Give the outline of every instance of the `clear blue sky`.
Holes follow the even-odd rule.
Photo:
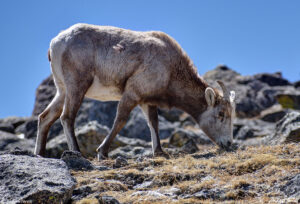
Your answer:
[[[300,80],[300,1],[294,0],[283,1],[271,0],[241,0],[237,1],[229,0],[193,0],[172,1],[162,0],[138,0],[134,1],[128,0],[96,0],[32,1],[0,0],[0,92],[0,118],[14,115],[19,116],[29,116],[32,112],[35,94],[35,90],[40,82],[50,74],[49,64],[47,58],[47,51],[50,40],[62,30],[76,23],[81,22],[102,25],[111,25],[140,31],[153,30],[163,31],[174,37],[181,45],[191,58],[197,67],[200,75],[220,64],[225,64],[244,75],[262,72],[268,72],[283,71],[283,76],[292,81]]]

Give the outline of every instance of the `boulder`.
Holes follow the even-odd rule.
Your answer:
[[[97,197],[99,204],[120,204],[118,200],[115,198],[111,196],[108,196],[105,195]]]
[[[169,137],[169,142],[170,146],[177,147],[182,147],[191,140],[195,143],[198,144],[210,144],[212,143],[210,139],[199,129],[196,133],[196,131],[188,130],[190,129],[177,128],[176,130],[172,132],[170,139]]]
[[[116,159],[114,164],[113,165],[114,168],[118,168],[123,167],[128,165],[128,163],[127,159],[121,156],[118,156]]]
[[[299,93],[294,86],[282,77],[280,73],[269,74],[265,73],[251,76],[243,76],[224,65],[221,65],[216,68],[206,73],[203,77],[211,86],[215,87],[220,89],[216,81],[221,79],[229,89],[236,91],[236,112],[238,117],[243,118],[247,118],[257,116],[261,113],[260,112],[268,108],[277,103],[276,96],[283,93],[288,94],[292,94]]]
[[[293,142],[300,142],[300,112],[299,112],[294,111],[287,114],[276,124],[275,133],[271,135],[272,136],[266,138],[266,143],[269,144],[279,144]]]
[[[109,132],[109,128],[105,126],[101,125],[96,121],[91,121],[85,125],[75,130],[75,132],[76,138],[80,148],[82,154],[86,157],[93,157],[97,155],[97,154],[96,150],[101,143]],[[64,134],[61,135],[56,137],[49,141],[47,145],[46,153],[47,157],[49,157],[60,158],[61,154],[66,150],[68,149],[67,140]]]
[[[135,138],[141,139],[147,141],[151,141],[151,134],[144,115],[140,108],[136,107],[131,113],[129,119],[124,127],[121,131],[120,134],[126,136],[126,137]],[[178,125],[179,127],[179,123],[172,123],[168,121],[164,118],[164,117],[160,116],[158,117],[159,121],[159,135],[161,139],[169,138],[171,134]]]
[[[277,104],[261,112],[259,118],[264,121],[269,122],[273,122],[273,123],[277,122],[282,119],[285,115],[291,111],[290,109],[285,109],[279,104]]]
[[[256,74],[252,76],[246,76],[242,81],[246,84],[251,82],[252,81],[256,81],[256,80],[266,84],[270,86],[285,86],[292,85],[290,82],[282,77],[282,73],[280,72],[276,72],[274,73],[262,73]]]
[[[298,93],[284,94],[279,94],[277,95],[277,99],[279,103],[280,105],[281,103],[282,107],[287,108],[300,110],[300,92],[296,92]]]
[[[34,107],[32,115],[35,116],[37,116],[45,110],[45,109],[54,97],[56,92],[56,90],[53,79],[52,75],[50,75],[50,76],[43,80],[36,90],[36,94]]]
[[[4,132],[14,133],[14,126],[10,123],[0,123],[0,131],[6,131]]]
[[[24,117],[10,116],[12,117],[8,117],[6,118],[0,119],[0,124],[8,124],[12,125],[14,129],[18,127],[18,126],[22,124],[26,121],[28,117]]]
[[[126,146],[117,148],[116,149],[109,152],[108,157],[114,159],[118,157],[118,156],[123,157],[127,159],[135,159],[141,157],[148,157],[152,156],[152,148],[150,147],[147,148],[143,147],[136,147],[129,145]]]
[[[300,175],[298,172],[298,174],[291,178],[286,182],[286,184],[281,186],[280,189],[287,197],[291,197],[298,198],[298,203],[300,200]]]
[[[294,84],[295,89],[296,88],[300,88],[300,79],[298,82],[297,80]]]
[[[72,192],[75,187],[75,179],[71,176],[67,166],[62,160],[41,158],[25,155],[3,154],[2,153],[0,161],[0,203],[67,203],[72,196]]]
[[[100,124],[96,121],[91,121],[85,125],[80,127],[75,130],[75,133],[82,155],[86,157],[95,157],[97,154],[96,150],[102,142],[109,132],[109,128],[106,126]],[[67,140],[64,134],[56,137],[49,141],[47,145],[47,149],[46,153],[47,157],[59,158],[64,151],[68,149]],[[112,150],[116,148],[128,145],[145,147],[151,145],[143,140],[133,138],[129,138],[118,135],[113,141],[110,148]]]
[[[36,116],[32,116],[24,119],[24,122],[15,129],[15,134],[20,135],[24,135],[25,138],[35,139],[37,135],[37,131],[38,119]],[[48,134],[47,141],[48,141],[57,136],[63,132],[63,129],[60,120],[57,120],[51,127]]]
[[[184,112],[178,109],[174,108],[173,108],[169,110],[163,109],[159,109],[158,111],[159,115],[160,115],[166,119],[167,120],[171,122],[176,122],[181,120],[184,113]]]
[[[26,119],[24,123],[16,128],[15,133],[18,134],[23,134],[25,138],[35,138],[37,134],[37,127],[38,121],[37,117],[30,117]]]
[[[263,138],[263,137],[272,135],[275,127],[275,124],[273,123],[267,122],[257,119],[237,119],[234,124],[233,137],[237,140],[245,140],[255,138]]]
[[[82,171],[85,170],[94,170],[95,168],[92,163],[88,160],[82,157],[81,153],[80,152],[72,151],[64,151],[61,157],[62,160],[66,163],[69,168],[70,169],[79,171],[78,170]]]
[[[33,152],[34,150],[35,145],[35,141],[31,139],[26,139],[10,133],[2,131],[0,131],[0,152],[3,152],[11,150],[16,148],[17,147]]]

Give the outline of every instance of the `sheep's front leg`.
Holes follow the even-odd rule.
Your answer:
[[[97,149],[98,155],[98,160],[102,160],[107,158],[110,145],[115,137],[120,131],[126,123],[132,109],[137,105],[137,101],[135,97],[131,94],[123,94],[123,95],[118,105],[116,117],[112,128],[110,132],[106,137],[102,143]]]
[[[161,146],[160,141],[158,130],[158,118],[157,107],[155,106],[148,105],[144,104],[140,105],[140,106],[143,111],[145,116],[151,133],[152,145],[153,156],[161,156],[167,158],[169,158],[169,155],[163,151]]]

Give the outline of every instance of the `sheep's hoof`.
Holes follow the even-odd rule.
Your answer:
[[[170,155],[164,151],[162,150],[157,150],[159,151],[155,151],[154,156],[155,157],[163,157],[167,159],[170,159]]]
[[[108,159],[108,155],[106,152],[106,154],[101,152],[100,150],[97,154],[97,157],[98,161],[107,160]]]

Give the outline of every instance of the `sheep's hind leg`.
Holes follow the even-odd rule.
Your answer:
[[[58,90],[55,96],[52,101],[47,107],[38,117],[38,130],[34,154],[42,156],[45,156],[46,142],[49,130],[51,126],[59,117],[61,113],[63,108],[64,100],[65,95],[63,91]]]

